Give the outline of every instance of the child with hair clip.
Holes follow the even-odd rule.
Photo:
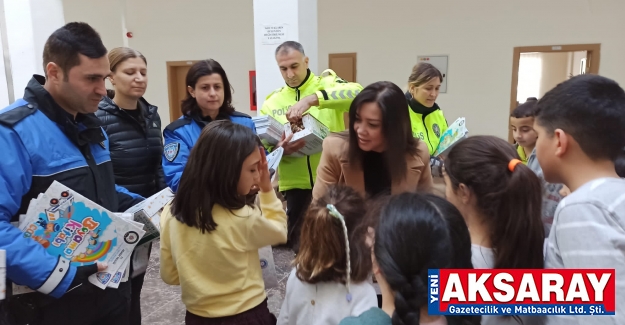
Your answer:
[[[287,217],[272,187],[266,156],[259,139],[250,128],[225,120],[212,122],[204,128],[190,154],[178,190],[172,203],[164,208],[161,218],[161,254],[160,273],[164,283],[181,286],[182,300],[187,309],[185,323],[189,325],[226,324],[275,325],[277,319],[268,310],[258,248],[287,242]],[[259,190],[259,207],[251,203]]]
[[[286,294],[278,319],[278,325],[338,324],[345,317],[356,316],[377,305],[376,291],[367,280],[371,269],[370,253],[365,243],[364,235],[354,238],[353,233],[358,229],[366,211],[366,205],[359,193],[347,186],[330,186],[325,194],[310,206],[304,218],[300,239],[300,249],[293,262],[294,266],[286,286]]]
[[[439,325],[471,325],[480,324],[481,316],[440,316],[428,314],[428,269],[451,268],[471,269],[471,258],[470,239],[467,227],[461,215],[455,207],[444,199],[437,196],[411,193],[405,193],[380,201],[371,211],[377,215],[371,216],[368,235],[361,231],[357,232],[373,245],[370,252],[374,271],[382,293],[382,308],[372,308],[359,316],[345,318],[339,325],[416,325],[420,324]],[[376,228],[372,235],[371,228]]]
[[[543,260],[544,230],[541,218],[542,194],[541,183],[533,171],[523,164],[513,146],[502,139],[490,136],[474,136],[460,142],[451,149],[445,160],[444,172],[447,199],[457,207],[466,221],[471,236],[473,268],[486,268],[509,269],[517,268],[530,269],[540,269],[544,267]],[[518,317],[484,316],[482,324],[542,324],[545,317]]]

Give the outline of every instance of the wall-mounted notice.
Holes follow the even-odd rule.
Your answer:
[[[270,25],[264,25],[262,31],[262,44],[266,45],[279,44],[283,43],[287,37],[287,26],[283,24],[274,24]]]
[[[439,56],[418,56],[417,59],[419,63],[423,62],[431,64],[435,67],[442,73],[443,77],[443,81],[440,88],[440,93],[447,93],[448,67],[448,55],[441,55]]]

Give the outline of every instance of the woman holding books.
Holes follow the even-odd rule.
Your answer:
[[[167,126],[163,133],[165,143],[163,153],[162,163],[167,184],[175,192],[177,191],[183,171],[187,162],[191,149],[195,144],[203,128],[212,121],[219,120],[229,120],[234,123],[243,125],[257,132],[250,116],[236,111],[232,105],[232,89],[225,71],[217,61],[210,59],[197,62],[191,66],[186,76],[187,96],[182,102],[181,108],[182,116]]]
[[[320,198],[326,193],[328,186],[335,184],[344,184],[353,188],[364,197],[373,197],[404,192],[429,191],[432,187],[432,175],[428,163],[430,155],[426,143],[412,136],[407,103],[401,89],[391,82],[380,81],[367,86],[356,97],[349,108],[349,131],[330,135],[324,140],[322,155],[317,171],[317,178],[313,190],[313,200]]]
[[[108,54],[111,73],[109,77],[114,89],[108,91],[101,101],[96,116],[100,119],[103,129],[107,132],[109,140],[109,146],[115,177],[115,183],[146,198],[150,197],[166,187],[160,156],[163,150],[163,145],[161,133],[161,122],[156,106],[149,104],[143,97],[146,90],[148,81],[147,70],[147,59],[139,52],[129,47],[119,47],[111,50]],[[132,292],[131,299],[130,324],[141,324],[140,295],[149,259],[151,244],[150,243],[136,247],[131,258],[130,272]]]
[[[436,101],[439,94],[440,87],[443,80],[443,76],[437,68],[428,63],[417,63],[413,68],[408,80],[408,90],[405,95],[409,105],[409,113],[412,132],[413,136],[425,141],[430,155],[434,154],[438,147],[441,135],[447,130],[448,125],[446,120]]]

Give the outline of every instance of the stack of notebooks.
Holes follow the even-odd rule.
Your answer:
[[[277,144],[281,139],[282,134],[284,130],[284,126],[274,118],[266,115],[259,116],[253,117],[253,121],[255,125],[258,136],[263,140],[265,140],[268,144],[273,145]]]

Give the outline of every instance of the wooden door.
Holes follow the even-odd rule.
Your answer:
[[[339,53],[335,54],[329,54],[329,69],[332,69],[338,76],[347,81],[352,82],[356,82],[357,61],[356,57],[357,57],[356,53]],[[345,127],[348,128],[349,126],[349,120],[348,113],[344,113],[344,119]]]
[[[356,72],[357,66],[356,57],[357,57],[356,53],[339,53],[337,54],[329,54],[329,68],[336,72],[338,76],[347,81],[352,82],[356,82]]]
[[[517,92],[519,69],[519,64],[521,53],[532,53],[537,52],[541,53],[564,52],[569,52],[586,51],[587,55],[586,60],[586,66],[585,73],[599,74],[600,56],[601,44],[573,44],[571,45],[561,45],[539,46],[517,47],[513,48],[513,55],[512,78],[510,100],[510,113],[518,106],[517,97]],[[509,125],[509,134],[508,138],[510,143],[514,143],[512,132]]]
[[[187,97],[186,76],[190,68],[196,61],[167,61],[168,77],[169,104],[170,122],[174,121],[182,116],[181,109],[181,102]]]

